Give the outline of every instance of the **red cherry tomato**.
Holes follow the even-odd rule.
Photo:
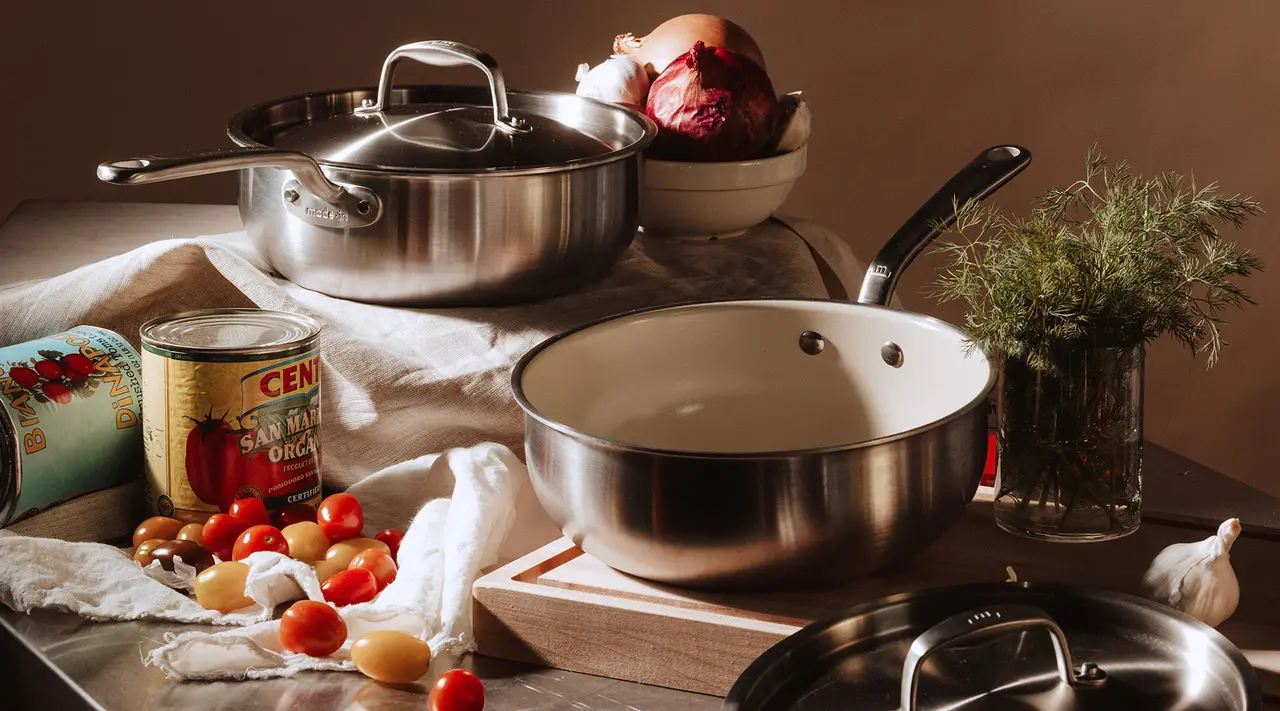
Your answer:
[[[309,600],[304,600],[292,604],[281,617],[279,634],[282,646],[291,652],[317,657],[325,657],[337,651],[347,639],[347,627],[338,612],[331,606],[325,603]]]
[[[294,523],[305,522],[317,523],[317,517],[316,508],[309,504],[298,503],[287,505],[282,509],[271,514],[272,523],[281,529]]]
[[[358,553],[351,561],[349,569],[363,568],[368,570],[374,574],[379,592],[394,580],[397,575],[397,568],[390,555],[379,549],[370,549]]]
[[[338,493],[323,499],[317,513],[317,521],[328,539],[334,543],[361,535],[363,528],[363,515],[361,506],[355,497],[344,493]]]
[[[233,549],[239,536],[249,527],[246,523],[227,514],[218,513],[210,517],[205,524],[202,534],[204,546],[225,562],[232,560]]]
[[[375,539],[384,543],[390,548],[390,554],[393,560],[398,562],[398,552],[401,542],[405,535],[403,531],[392,529],[387,529],[376,534]]]
[[[375,597],[378,591],[377,583],[374,574],[365,568],[355,568],[336,573],[328,578],[320,587],[325,600],[339,606],[343,606],[370,601]]]
[[[272,525],[256,525],[246,529],[236,541],[233,548],[232,559],[238,561],[256,552],[265,551],[276,552],[286,556],[290,555],[288,544],[282,533]]]
[[[431,711],[481,711],[485,703],[484,687],[480,680],[471,672],[461,669],[454,669],[440,676],[433,685],[429,697],[429,704]]]
[[[234,501],[229,508],[228,514],[245,522],[250,526],[269,525],[271,520],[263,500],[253,497],[246,497]]]

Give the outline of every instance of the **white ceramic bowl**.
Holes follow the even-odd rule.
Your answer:
[[[739,234],[766,220],[783,204],[797,180],[805,171],[807,145],[786,154],[748,161],[707,163],[676,162],[650,159],[644,160],[644,174],[640,208],[640,225],[645,234],[665,236],[730,236]]]

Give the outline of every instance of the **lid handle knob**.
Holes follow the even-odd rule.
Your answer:
[[[492,97],[495,127],[510,133],[524,133],[532,130],[526,122],[510,115],[508,105],[505,83],[500,69],[492,56],[476,48],[461,43],[444,40],[426,40],[403,45],[392,51],[385,60],[382,67],[376,102],[365,101],[361,106],[355,109],[355,114],[366,115],[382,112],[390,105],[390,96],[395,65],[401,58],[409,58],[424,64],[442,67],[474,66],[484,71],[489,83]]]
[[[927,630],[915,639],[910,648],[903,667],[900,711],[912,711],[916,709],[920,670],[927,659],[939,650],[964,642],[972,643],[1010,633],[1038,629],[1047,631],[1053,643],[1059,678],[1062,683],[1077,686],[1095,686],[1104,683],[1107,676],[1093,664],[1082,664],[1083,675],[1077,675],[1071,664],[1071,657],[1065,634],[1056,622],[1040,609],[1026,605],[1007,604],[981,608],[949,617]]]

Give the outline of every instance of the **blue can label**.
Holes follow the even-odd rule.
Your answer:
[[[0,525],[6,525],[80,495],[128,483],[142,477],[141,397],[142,393],[138,352],[118,334],[103,328],[81,326],[55,336],[0,349],[0,400],[14,437],[9,446],[0,447],[0,467],[10,483],[6,490],[0,492]]]

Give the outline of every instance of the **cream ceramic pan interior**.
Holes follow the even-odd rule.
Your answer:
[[[963,332],[939,320],[890,308],[826,301],[764,299],[693,304],[632,313],[571,332],[537,347],[522,359],[515,377],[517,399],[530,415],[553,427],[637,448],[708,454],[748,454],[850,447],[904,435],[980,405],[994,382],[994,368],[980,351],[966,353]],[[815,356],[801,347],[802,334],[813,331],[823,338],[823,348]],[[902,355],[899,367],[888,364],[881,353],[886,343],[896,344]]]

